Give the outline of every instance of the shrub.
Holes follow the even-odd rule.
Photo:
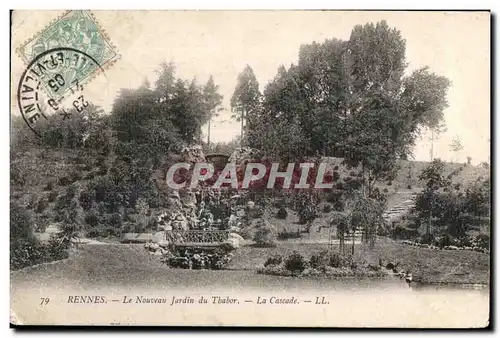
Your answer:
[[[297,213],[299,217],[299,223],[302,224],[306,224],[311,223],[314,219],[318,217],[317,203],[307,196],[301,198],[299,202],[298,209]]]
[[[276,245],[276,232],[275,228],[264,220],[259,220],[257,224],[257,229],[254,234],[253,239],[256,246],[267,247]]]
[[[359,190],[362,186],[362,180],[358,179],[352,179],[348,181],[347,180],[345,187],[349,190]]]
[[[102,156],[98,156],[97,161],[97,166],[100,166],[105,165],[107,158],[106,156],[100,155]]]
[[[269,266],[257,269],[257,273],[260,274],[272,275],[283,276],[290,276],[291,272],[281,265],[269,265]]]
[[[332,205],[328,203],[324,205],[323,210],[324,213],[328,213],[332,211],[334,209]]]
[[[357,177],[358,174],[354,171],[352,171],[348,174],[353,177]]]
[[[157,225],[157,218],[152,216],[153,217],[149,217],[148,221],[148,225],[147,225],[149,229],[156,229]]]
[[[18,241],[29,241],[33,240],[33,220],[30,212],[29,212],[18,203],[14,201],[10,201],[10,239],[11,243]]]
[[[56,201],[56,200],[58,196],[58,192],[53,190],[54,191],[51,191],[48,195],[48,202],[52,203],[52,202]]]
[[[334,171],[333,174],[332,178],[333,182],[337,182],[340,178],[340,173],[339,175],[338,171]]]
[[[53,181],[50,180],[50,182],[49,180],[44,188],[45,191],[52,191],[53,189],[53,185],[54,185]]]
[[[35,208],[35,212],[39,214],[43,212],[48,206],[49,203],[48,202],[45,198],[41,197],[36,204]]]
[[[284,230],[280,232],[279,232],[277,236],[278,239],[280,240],[284,240],[294,238],[300,238],[300,232],[298,231],[288,231]]]
[[[434,244],[435,240],[435,236],[434,235],[430,233],[426,233],[421,237],[420,242],[423,244]]]
[[[387,194],[389,192],[388,189],[389,188],[385,188],[384,187],[383,192]]]
[[[409,184],[407,187],[407,189],[412,190],[412,186]]]
[[[461,237],[463,238],[458,239],[459,243],[459,246],[470,247],[474,246],[473,245],[473,238],[467,236]]]
[[[35,194],[31,194],[29,197],[28,202],[26,206],[27,209],[33,209],[35,208],[38,201],[37,196]]]
[[[476,246],[485,249],[489,249],[490,245],[490,236],[487,234],[479,234],[474,238],[473,242],[475,245]]]
[[[276,198],[273,203],[273,205],[274,207],[279,209],[281,208],[285,208],[286,206],[286,202],[284,198]]]
[[[335,165],[333,169],[336,171],[340,168],[339,167],[338,165]]]
[[[306,263],[307,263],[303,256],[297,251],[293,251],[292,254],[287,257],[285,261],[285,268],[290,271],[294,274],[301,273],[306,267]]]
[[[274,227],[273,227],[269,225],[263,225],[259,227],[258,228],[253,237],[256,246],[263,247],[272,247],[276,245],[276,235]]]
[[[40,232],[44,232],[47,227],[48,227],[50,223],[52,223],[53,216],[49,209],[46,209],[43,213],[38,215],[35,219],[36,227],[35,226],[35,231]]]
[[[449,235],[446,234],[446,235],[438,237],[435,240],[435,245],[439,247],[440,248],[444,248],[442,247],[453,245],[453,238]]]
[[[280,219],[286,219],[288,215],[288,213],[286,209],[287,208],[281,207],[278,211],[276,215],[277,218]]]
[[[61,186],[66,186],[72,183],[72,182],[69,177],[63,176],[65,177],[61,177],[58,181],[58,184]]]
[[[320,252],[312,255],[309,262],[310,267],[315,269],[323,267],[329,264],[329,255],[328,251],[322,251]]]
[[[58,240],[54,237],[52,237],[44,248],[45,250],[45,261],[51,261],[65,259],[69,257],[69,254],[67,250],[67,246],[60,241]]]
[[[111,237],[111,236],[115,237],[119,237],[121,234],[121,230],[122,229],[111,226],[107,226],[105,229],[105,237]]]
[[[85,180],[91,180],[95,178],[96,174],[94,172],[91,172],[87,173],[84,177]]]
[[[407,239],[414,238],[418,236],[418,230],[413,228],[408,227],[408,222],[403,222],[403,224],[397,224],[392,231],[392,236],[393,238],[402,239]],[[427,243],[421,242],[424,244],[432,244],[433,242],[433,238],[428,238],[430,239],[426,239]]]
[[[84,222],[92,227],[96,227],[100,222],[100,216],[97,210],[93,209],[91,209],[87,212],[86,213],[84,218]]]
[[[101,176],[102,176],[106,175],[108,171],[108,167],[106,165],[102,165],[102,167],[101,165],[96,173],[96,175]]]
[[[108,225],[112,228],[121,228],[122,226],[122,218],[120,214],[118,213],[114,213],[112,214],[107,216],[106,223]]]
[[[264,264],[264,267],[266,267],[270,265],[279,265],[282,263],[283,259],[281,255],[277,254],[276,254],[273,256],[268,258]]]
[[[63,259],[68,257],[67,246],[52,238],[47,245],[43,245],[35,241],[35,242],[27,240],[19,241],[11,243],[10,254],[10,269],[15,270],[29,266],[42,263]]]
[[[138,214],[145,215],[149,214],[149,212],[150,208],[148,203],[145,199],[141,198],[138,198],[135,205],[135,209]]]
[[[388,182],[387,183],[388,186],[392,186],[392,181],[390,181]]]
[[[326,199],[325,197],[326,202],[333,203],[333,204],[340,200],[342,196],[342,192],[332,189],[326,193]]]
[[[90,238],[93,238],[102,237],[102,235],[104,231],[104,227],[100,226],[97,226],[90,229],[86,232],[86,236]]]
[[[237,233],[240,235],[245,239],[248,240],[253,238],[253,234],[251,228],[249,227],[244,227]]]
[[[335,186],[336,188],[336,189],[340,190],[344,190],[344,186],[342,182],[338,182],[338,184],[337,182]]]
[[[94,196],[94,192],[92,190],[88,189],[81,192],[79,198],[80,204],[85,211],[89,211],[92,206],[92,203],[95,198]]]
[[[70,179],[72,183],[78,181],[82,179],[82,176],[80,172],[75,170],[76,171],[71,172],[70,177]]]
[[[331,267],[335,268],[339,268],[346,267],[355,268],[355,264],[352,255],[342,255],[336,252],[333,252],[329,257],[328,265]]]
[[[39,245],[35,242],[30,241],[26,240],[21,240],[11,243],[10,248],[10,268],[13,270],[21,269],[21,268],[39,263],[41,257],[39,249]]]
[[[246,212],[249,217],[255,219],[260,218],[263,216],[264,212],[264,207],[260,205],[256,205],[252,208],[246,208]]]

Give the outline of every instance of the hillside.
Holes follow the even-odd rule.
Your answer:
[[[421,172],[428,166],[430,162],[420,161],[399,160],[398,165],[398,169],[396,177],[392,182],[378,182],[374,185],[380,189],[387,188],[390,194],[400,190],[407,190],[409,185],[413,189],[421,189],[425,187],[425,182],[421,182],[418,178]],[[489,177],[490,170],[478,165],[477,166],[460,163],[456,163],[444,162],[444,176],[456,173],[451,180],[455,183],[460,182],[464,184],[474,181],[479,177]],[[354,168],[350,168],[342,164],[344,158],[330,157],[322,159],[335,168],[337,165],[340,177],[352,176],[353,177],[360,175],[361,171],[360,167]]]
[[[98,200],[98,194],[118,194],[108,176],[111,165],[111,156],[81,149],[67,150],[56,150],[48,148],[33,147],[24,153],[13,154],[11,161],[11,199],[26,208],[33,220],[35,231],[41,232],[52,223],[57,229],[57,224],[61,219],[61,204],[66,210],[69,206],[65,199],[72,198],[71,186],[76,187],[76,196],[83,207],[80,217],[84,224],[84,236],[102,239],[116,237],[125,232],[138,232],[155,230],[156,219],[158,214],[164,211],[160,202],[157,206],[152,203],[148,206],[145,218],[139,215],[136,209],[121,207],[111,209],[105,196]],[[400,206],[404,204],[404,208],[412,207],[405,201],[414,193],[421,191],[423,184],[418,179],[419,174],[428,164],[427,162],[409,161],[401,161],[399,170],[395,180],[391,182],[379,182],[376,186],[387,195],[387,209],[392,212],[405,213]],[[445,174],[456,172],[453,181],[463,183],[475,180],[480,176],[489,175],[489,170],[482,167],[453,163],[445,163]],[[360,179],[361,174],[359,168],[349,168],[342,164],[343,158],[324,158],[340,176],[336,183],[348,184]],[[313,223],[312,240],[318,236],[324,239],[325,234],[321,233],[321,220]],[[279,230],[289,230],[296,229],[296,220],[283,220],[283,226],[278,226]],[[84,205],[89,198],[92,204]]]

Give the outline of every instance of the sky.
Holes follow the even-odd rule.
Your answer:
[[[386,20],[389,26],[397,28],[406,40],[406,60],[408,64],[408,73],[423,66],[429,66],[431,71],[449,78],[452,83],[448,93],[449,107],[444,112],[447,131],[434,140],[434,156],[449,161],[465,162],[470,155],[473,163],[490,160],[490,13],[468,12],[407,12],[315,11],[93,11],[100,25],[104,28],[121,55],[121,59],[106,71],[106,75],[94,79],[85,90],[91,101],[109,111],[120,88],[137,88],[147,77],[151,83],[156,79],[155,71],[163,60],[176,63],[178,76],[187,79],[194,78],[203,85],[211,74],[225,99],[223,105],[227,110],[212,123],[212,141],[228,141],[240,134],[239,123],[230,120],[229,101],[235,87],[237,76],[247,64],[252,67],[262,90],[275,75],[279,66],[297,63],[300,46],[314,41],[321,42],[328,38],[348,39],[354,25]],[[57,11],[20,11],[13,14],[12,44],[14,49],[62,13]],[[417,160],[429,161],[430,135],[424,134],[416,145],[413,156]],[[20,59],[12,53],[12,83],[16,85],[24,68]],[[456,155],[449,150],[454,137],[459,137],[464,149]],[[17,110],[13,88],[12,93],[13,112]]]

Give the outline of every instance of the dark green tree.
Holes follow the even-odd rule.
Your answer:
[[[23,241],[34,241],[33,232],[33,220],[28,211],[20,205],[15,201],[10,201],[10,242]]]
[[[250,125],[245,126],[245,122],[249,123],[253,119],[253,115],[257,114],[260,107],[261,94],[259,90],[259,84],[251,67],[247,65],[237,78],[237,83],[230,102],[231,108],[233,113],[232,117],[241,122],[241,137],[242,145],[245,141],[245,128],[250,129],[254,128]]]
[[[431,233],[432,225],[433,215],[438,215],[443,213],[445,208],[443,204],[437,198],[439,190],[446,187],[450,186],[451,182],[450,178],[444,176],[444,163],[439,159],[434,159],[429,165],[429,166],[422,171],[419,176],[419,180],[425,182],[426,186],[425,190],[420,194],[418,196],[416,202],[416,210],[419,216],[419,219],[428,219],[427,233]]]
[[[210,145],[211,122],[213,118],[218,116],[223,109],[221,106],[223,98],[223,96],[219,94],[219,87],[215,85],[212,75],[210,77],[203,89],[203,97],[205,105],[209,115],[208,123],[208,127],[207,144]]]
[[[447,79],[428,72],[427,68],[418,70],[408,77],[403,77],[406,66],[405,59],[405,42],[398,30],[389,28],[384,21],[374,25],[357,26],[353,29],[348,45],[348,60],[350,91],[351,95],[349,106],[350,110],[348,126],[348,136],[346,140],[345,147],[349,164],[362,166],[363,182],[367,173],[368,194],[371,195],[373,184],[380,179],[392,179],[397,169],[397,159],[406,157],[410,154],[421,129],[426,127],[435,128],[443,121],[443,111],[447,107],[446,94],[449,84]]]

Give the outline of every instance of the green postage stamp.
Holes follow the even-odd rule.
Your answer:
[[[92,12],[88,10],[69,10],[51,22],[42,30],[36,34],[16,50],[18,54],[26,64],[32,63],[37,57],[54,49],[61,48],[71,49],[79,52],[79,55],[83,55],[80,60],[72,60],[66,58],[68,63],[72,61],[79,67],[65,67],[65,74],[61,74],[66,80],[64,85],[58,86],[56,90],[42,81],[42,87],[51,98],[57,100],[63,97],[69,90],[75,79],[81,84],[87,83],[101,71],[108,68],[120,58],[117,49],[112,43],[104,29],[100,26]],[[48,61],[44,66],[49,74],[51,65]]]

